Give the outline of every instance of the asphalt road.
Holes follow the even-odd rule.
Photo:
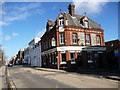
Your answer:
[[[14,85],[15,83],[16,88],[75,88],[70,86],[69,86],[59,82],[58,81],[46,78],[41,75],[35,74],[30,71],[25,71],[20,68],[22,67],[10,67],[8,68],[11,79],[12,78]]]

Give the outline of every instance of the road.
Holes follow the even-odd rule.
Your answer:
[[[97,78],[93,76],[94,77],[92,77],[88,75],[84,75],[72,73],[55,70],[51,69],[39,68],[33,68],[17,66],[13,66],[13,67],[8,68],[9,73],[12,79],[15,84],[15,86],[18,88],[22,88],[20,87],[25,88],[75,88],[73,87],[78,88],[109,88],[113,89],[111,88],[116,88],[117,90],[118,86],[118,81],[111,80],[103,78]]]
[[[73,87],[63,84],[55,80],[50,79],[46,78],[39,74],[40,75],[30,72],[32,71],[22,69],[22,67],[10,67],[8,68],[9,72],[9,73],[17,89],[18,88],[73,88]]]

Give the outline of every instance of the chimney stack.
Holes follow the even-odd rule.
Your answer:
[[[75,5],[73,4],[69,4],[68,8],[69,12],[70,15],[73,16],[74,16],[74,11]]]

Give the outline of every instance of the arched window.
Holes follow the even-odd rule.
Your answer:
[[[52,46],[56,46],[56,42],[54,37],[53,36],[51,43],[52,41]]]

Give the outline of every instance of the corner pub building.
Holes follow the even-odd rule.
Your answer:
[[[73,68],[96,68],[94,69],[102,68],[106,68],[107,66],[106,53],[105,55],[106,49],[104,41],[104,31],[100,26],[100,25],[90,19],[86,16],[84,16],[76,15],[74,12],[75,5],[70,3],[68,7],[69,13],[64,13],[60,12],[54,23],[52,20],[47,20],[46,31],[42,37],[41,38],[41,51],[42,63],[42,67],[54,68],[58,68],[58,69],[62,67]]]

